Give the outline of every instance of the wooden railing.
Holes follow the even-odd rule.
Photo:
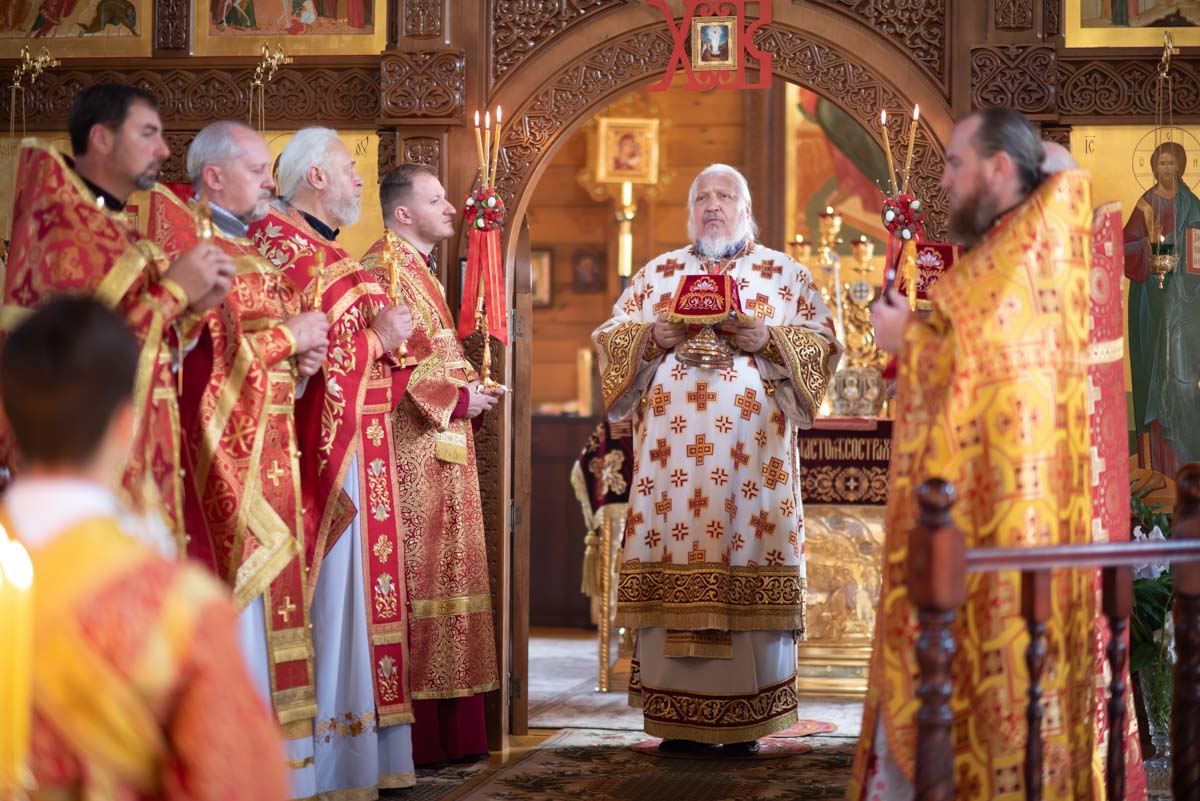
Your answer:
[[[1132,565],[1153,562],[1173,563],[1174,615],[1177,661],[1175,666],[1172,710],[1173,798],[1179,801],[1200,801],[1200,465],[1190,464],[1179,471],[1171,540],[1157,543],[1128,542],[1022,548],[966,548],[965,535],[954,526],[950,513],[956,497],[952,484],[934,478],[918,490],[920,516],[910,538],[907,571],[909,594],[918,614],[919,635],[916,650],[919,669],[915,790],[916,801],[953,801],[955,793],[951,731],[952,664],[956,649],[952,626],[955,614],[966,602],[968,572],[1021,571],[1021,608],[1031,638],[1025,654],[1030,677],[1026,713],[1028,727],[1024,771],[1027,800],[1041,801],[1043,777],[1041,679],[1047,656],[1045,628],[1050,615],[1051,570],[1102,568],[1102,607],[1112,636],[1106,653],[1111,669],[1108,710],[1110,732],[1107,755],[1106,798],[1124,799],[1124,737],[1126,702],[1125,668],[1128,656],[1125,634],[1132,608]]]

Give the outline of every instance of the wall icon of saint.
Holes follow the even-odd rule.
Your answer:
[[[724,24],[701,25],[701,47],[699,61],[704,62],[724,62],[729,60],[729,30]]]
[[[1142,194],[1124,227],[1125,274],[1131,281],[1129,295],[1129,356],[1131,369],[1135,429],[1141,455],[1148,451],[1153,469],[1172,477],[1182,464],[1200,459],[1200,313],[1200,276],[1189,263],[1187,243],[1191,231],[1200,230],[1200,200],[1185,180],[1189,156],[1184,146],[1173,138],[1156,145],[1148,162],[1155,183]],[[1178,259],[1176,269],[1166,276],[1161,290],[1151,269],[1151,242],[1171,244]]]

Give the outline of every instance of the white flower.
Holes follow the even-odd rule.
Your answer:
[[[891,223],[895,219],[896,215],[893,210],[890,209],[885,212],[884,219],[886,223]]]
[[[912,231],[907,228],[903,228],[900,233],[903,239],[907,240],[912,238]]]
[[[1134,579],[1156,579],[1168,571],[1169,563],[1146,563],[1134,566],[1133,573]],[[1165,541],[1165,536],[1158,526],[1154,526],[1150,532],[1144,532],[1140,525],[1135,527],[1132,535],[1134,541]]]

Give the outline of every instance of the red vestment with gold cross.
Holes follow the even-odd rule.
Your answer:
[[[161,249],[132,228],[122,213],[104,208],[67,159],[47,144],[28,138],[20,150],[11,239],[0,311],[0,331],[11,332],[32,309],[61,294],[91,295],[121,315],[142,346],[135,381],[136,432],[123,478],[124,502],[137,511],[161,510],[181,552],[185,546],[183,522],[183,480],[180,467],[180,430],[172,363],[172,345],[178,341],[177,333],[188,334],[190,315],[184,315],[189,301],[180,287],[164,275],[169,263]],[[13,471],[16,467],[15,447],[6,421],[0,427],[0,462]]]
[[[359,496],[365,503],[358,511],[362,534],[361,543],[377,720],[380,727],[413,722],[409,686],[408,619],[404,543],[396,508],[398,494],[392,414],[403,393],[408,376],[391,355],[384,352],[381,341],[370,327],[378,309],[389,305],[386,293],[343,248],[321,236],[296,209],[275,209],[249,229],[255,246],[298,289],[306,307],[325,310],[331,323],[329,353],[321,374],[313,376],[296,406],[296,427],[302,453],[301,483],[305,501],[305,530],[314,534],[306,542],[306,563],[312,566],[308,588],[310,604],[323,558],[356,514],[342,488],[357,455]],[[321,298],[314,298],[319,264],[323,272]]]
[[[410,638],[413,669],[410,681],[414,700],[463,698],[499,687],[484,527],[474,443],[469,419],[454,416],[460,404],[460,390],[477,377],[462,349],[442,287],[421,255],[401,237],[393,235],[376,241],[361,262],[381,286],[389,286],[394,265],[397,294],[413,314],[413,334],[408,346],[414,366],[394,417],[398,473],[400,482],[399,510],[404,529],[408,590],[411,605]]]
[[[183,457],[189,468],[184,514],[189,534],[188,555],[205,565],[231,588],[238,611],[263,595],[273,705],[290,738],[311,736],[316,707],[312,677],[312,647],[308,621],[298,447],[294,419],[296,380],[289,359],[295,352],[295,339],[282,320],[299,311],[299,300],[289,282],[255,250],[251,242],[214,232],[213,242],[232,259],[237,272],[222,303],[204,315],[196,345],[185,358],[180,409],[184,440]],[[149,234],[172,258],[194,247],[198,240],[195,215],[171,191],[160,187],[151,194]]]

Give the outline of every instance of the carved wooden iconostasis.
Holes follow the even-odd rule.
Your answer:
[[[571,270],[577,247],[536,237],[538,210],[570,183],[550,167],[596,114],[633,91],[687,73],[688,62],[675,34],[693,0],[665,1],[671,21],[649,0],[570,0],[566,2],[514,3],[497,0],[14,0],[0,10],[0,74],[10,76],[19,47],[46,48],[63,63],[43,74],[26,95],[28,131],[59,133],[77,89],[101,80],[133,81],[158,95],[172,154],[162,177],[182,181],[185,149],[196,131],[217,118],[246,118],[259,45],[281,43],[295,62],[282,67],[265,93],[266,128],[283,133],[313,123],[378,138],[377,151],[364,156],[381,170],[405,160],[434,165],[454,200],[464,197],[476,172],[471,112],[503,105],[504,119],[497,184],[510,210],[505,231],[506,267],[514,310],[512,345],[498,349],[500,376],[514,391],[484,427],[478,439],[503,682],[489,709],[494,745],[504,731],[525,731],[526,616],[529,580],[529,460],[533,315],[529,252],[549,248]],[[1154,117],[1153,81],[1162,45],[1150,41],[1122,48],[1128,32],[1083,25],[1095,0],[915,0],[901,4],[856,0],[738,0],[758,28],[736,40],[769,56],[772,89],[733,93],[742,109],[742,166],[751,182],[764,241],[781,242],[788,232],[787,183],[778,179],[786,127],[785,82],[826,101],[881,145],[880,108],[902,112],[920,103],[923,125],[916,147],[913,185],[930,212],[931,234],[941,234],[946,198],[938,186],[942,156],[954,119],[981,105],[1014,105],[1042,124],[1045,135],[1077,147],[1076,126],[1150,126]],[[1183,37],[1184,54],[1176,60],[1175,122],[1185,127],[1200,122],[1200,76]],[[466,238],[459,236],[438,249],[438,268],[454,306],[458,299],[458,261]],[[901,161],[905,119],[900,112],[889,120],[894,156]],[[636,258],[645,260],[660,244],[635,239]],[[765,83],[767,70],[750,69],[747,79]],[[10,98],[6,90],[0,99],[6,117]]]

